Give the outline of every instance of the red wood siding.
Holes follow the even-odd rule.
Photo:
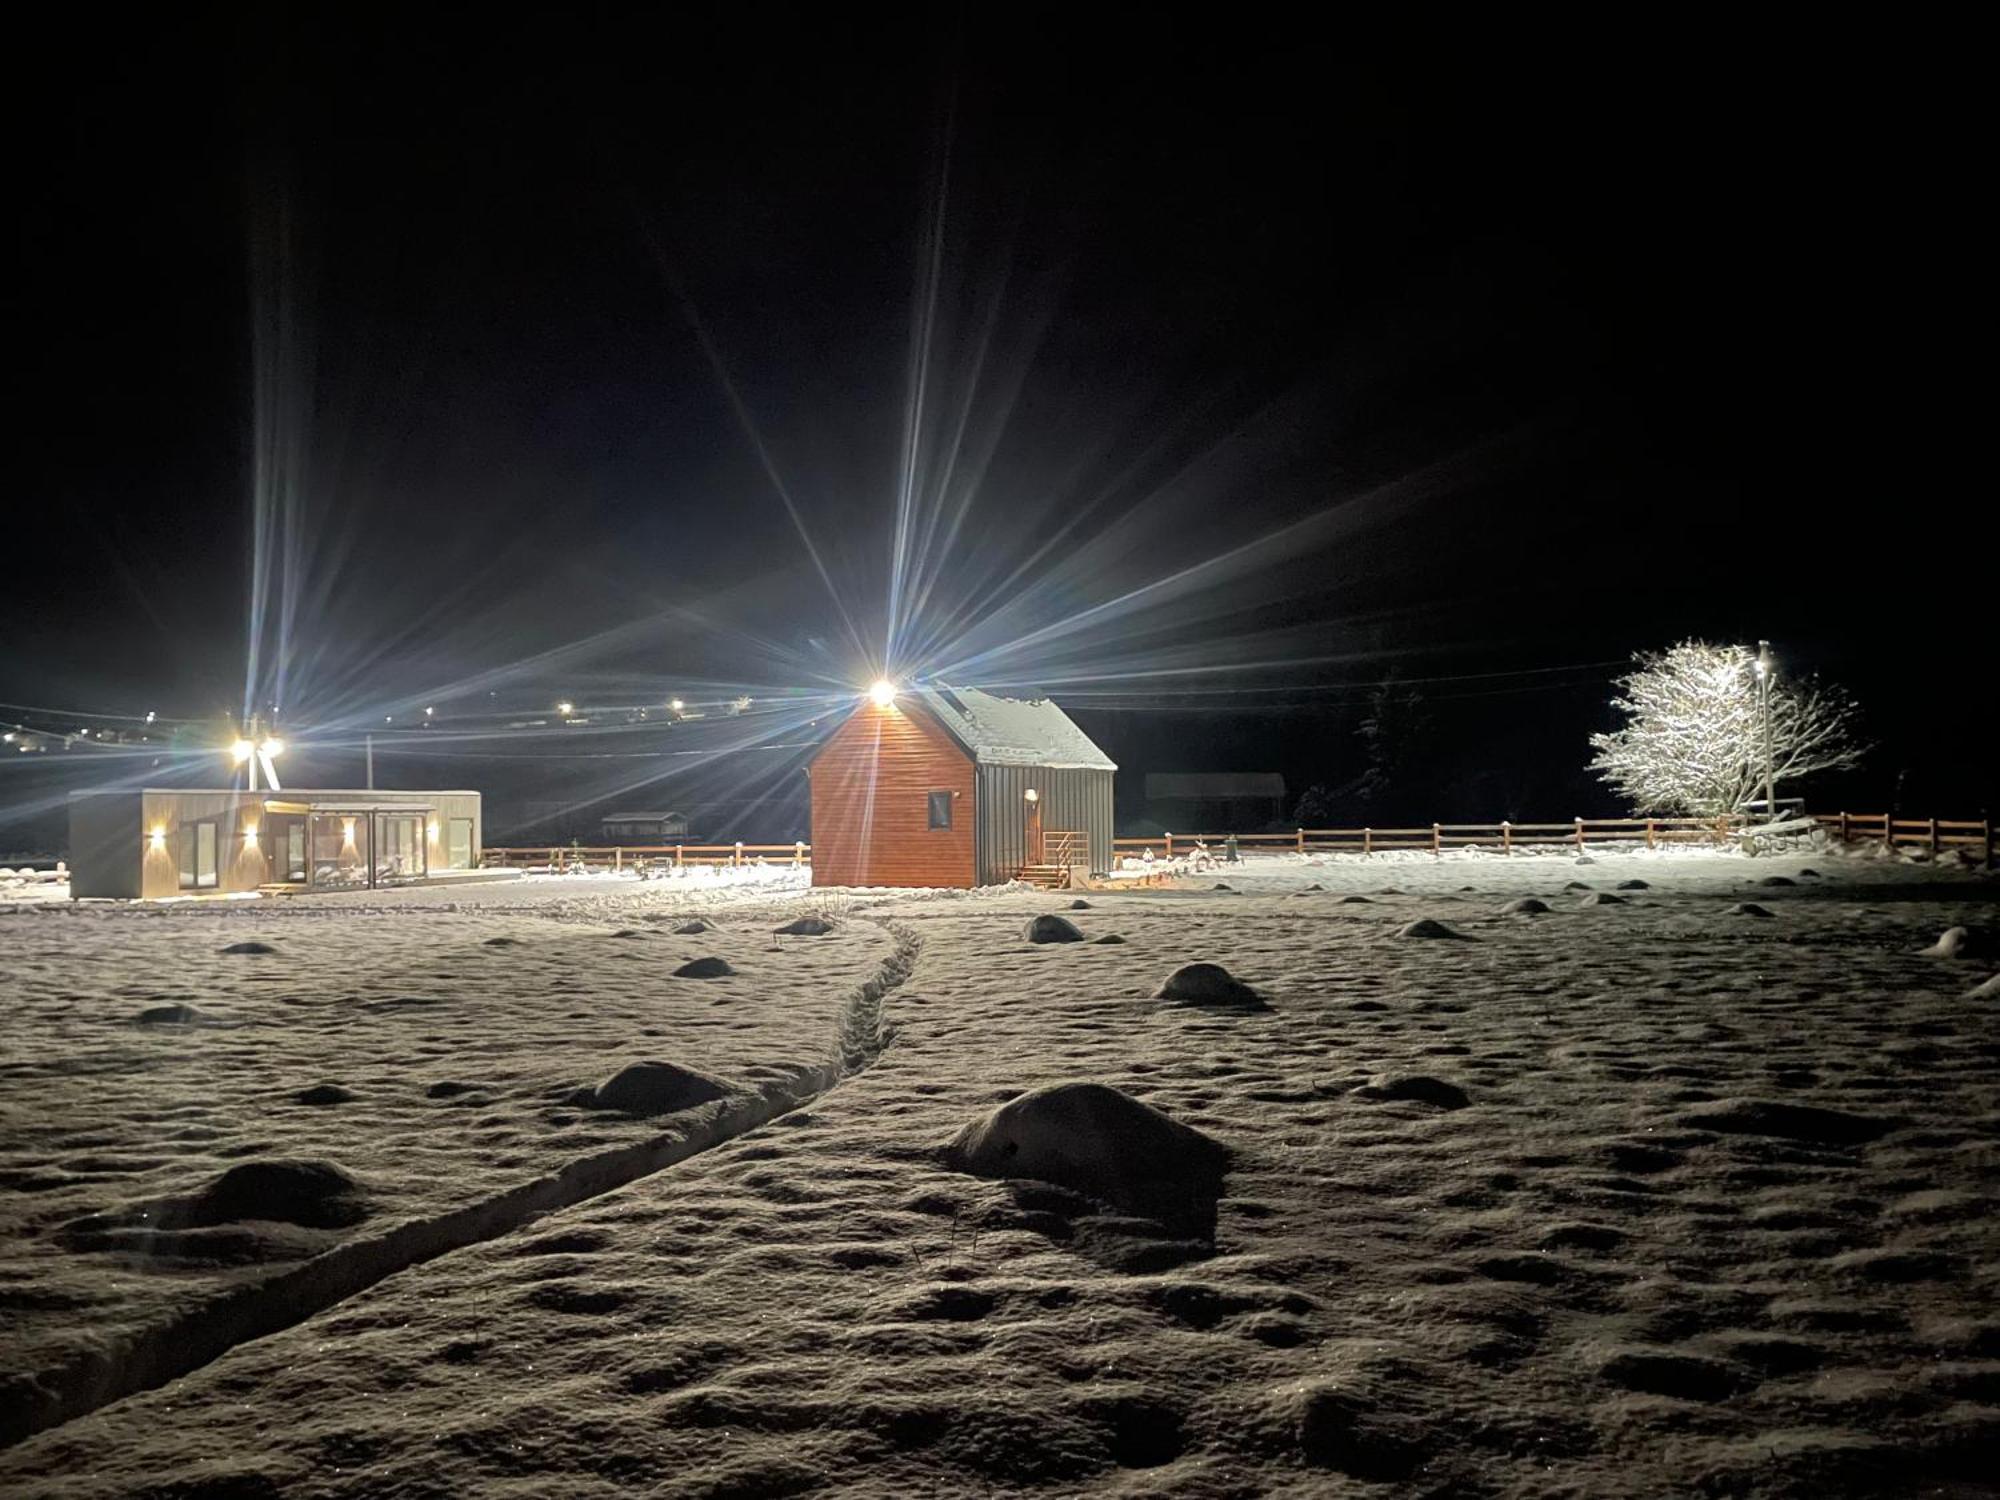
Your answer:
[[[819,752],[811,767],[812,883],[817,886],[971,887],[975,870],[975,779],[972,758],[918,706],[900,700],[885,709],[865,701]],[[950,830],[928,828],[928,794],[934,790],[955,792]]]

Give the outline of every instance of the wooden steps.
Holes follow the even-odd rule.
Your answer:
[[[1040,864],[1023,866],[1017,872],[1015,879],[1045,889],[1052,890],[1068,888],[1071,873],[1068,866]]]

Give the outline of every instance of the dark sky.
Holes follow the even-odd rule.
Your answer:
[[[217,19],[61,37],[11,100],[18,259],[7,288],[17,353],[0,702],[202,716],[242,700],[256,451],[282,442],[296,571],[287,718],[347,724],[671,608],[682,618],[497,680],[519,701],[689,677],[779,691],[866,678],[841,616],[880,649],[910,373],[913,295],[938,235],[924,475],[964,410],[958,489],[919,485],[935,515],[965,503],[926,600],[927,668],[975,656],[998,684],[1048,687],[1107,739],[1127,769],[1283,769],[1294,783],[1352,775],[1354,707],[1375,680],[1571,669],[1434,685],[1443,778],[1559,764],[1547,795],[1571,799],[1612,660],[1689,635],[1775,641],[1788,666],[1848,682],[1884,746],[1859,786],[1886,790],[1900,771],[1957,809],[1990,796],[1991,605],[1974,576],[1991,482],[1966,483],[1975,180],[1970,93],[1898,56],[1808,58],[1791,38],[1659,39],[1585,56],[1525,36],[1458,56],[1282,34],[1268,16],[1090,34],[1071,13],[993,7],[911,24],[738,8],[712,16]],[[1290,538],[1045,642],[1025,636],[1290,525]],[[723,388],[726,372],[821,556],[822,580]],[[283,289],[292,333],[257,359],[258,289]]]

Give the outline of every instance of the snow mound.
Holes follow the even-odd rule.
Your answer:
[[[148,1008],[138,1013],[136,1020],[141,1025],[189,1025],[197,1023],[203,1019],[203,1013],[193,1006],[185,1003],[173,1003]]]
[[[1535,897],[1522,897],[1506,903],[1500,910],[1500,915],[1529,915],[1547,913],[1552,911],[1548,904]]]
[[[1315,882],[1302,887],[1296,894],[1305,894],[1310,893],[1323,892],[1325,888],[1322,883]]]
[[[273,946],[259,941],[249,940],[229,944],[219,951],[226,955],[267,955],[276,953],[277,949]]]
[[[357,1182],[339,1166],[323,1160],[300,1159],[252,1161],[233,1166],[188,1202],[188,1221],[199,1226],[242,1221],[271,1221],[311,1228],[335,1228],[355,1224],[370,1212]]]
[[[700,1072],[662,1061],[648,1060],[627,1065],[594,1090],[585,1090],[577,1101],[590,1107],[646,1116],[679,1112],[724,1096],[729,1088],[721,1081]]]
[[[1629,904],[1628,898],[1609,893],[1595,892],[1581,899],[1580,905],[1584,907],[1599,907]]]
[[[1423,1425],[1388,1407],[1366,1381],[1338,1377],[1312,1378],[1280,1387],[1268,1401],[1262,1423],[1288,1439],[1310,1463],[1366,1481],[1389,1483],[1407,1480],[1428,1458]]]
[[[1774,915],[1768,908],[1753,902],[1735,903],[1727,909],[1727,914],[1757,918],[1770,918]]]
[[[1252,987],[1237,979],[1223,965],[1207,962],[1195,962],[1181,965],[1169,975],[1153,998],[1193,1004],[1265,1008],[1264,1001]]]
[[[488,938],[482,941],[484,946],[503,948],[521,945],[522,940],[515,937],[502,935]]]
[[[777,928],[775,932],[785,935],[819,936],[834,932],[834,922],[815,916],[804,916]]]
[[[1435,919],[1424,918],[1411,922],[1398,930],[1397,937],[1409,939],[1463,939],[1466,935]]]
[[[1997,973],[1968,992],[1965,998],[1972,999],[2000,998],[2000,973]]]
[[[1573,863],[1579,865],[1594,865],[1597,861],[1592,857],[1586,855],[1575,857]]]
[[[302,1089],[293,1095],[294,1102],[311,1106],[325,1106],[349,1102],[357,1097],[353,1092],[337,1084],[325,1083]]]
[[[674,977],[696,979],[718,978],[732,975],[736,972],[727,961],[719,957],[707,956],[691,960],[672,971]]]
[[[1212,1207],[1229,1155],[1219,1142],[1115,1088],[1089,1081],[1053,1085],[1024,1093],[964,1127],[945,1149],[944,1160],[953,1169],[988,1178],[1029,1178],[1054,1184],[1143,1213],[1184,1199],[1193,1204],[1206,1197]]]
[[[1823,1145],[1856,1145],[1875,1140],[1896,1127],[1893,1120],[1820,1107],[1744,1099],[1723,1100],[1680,1117],[1691,1128],[1734,1134],[1759,1135]]]
[[[698,935],[714,930],[713,925],[701,918],[695,918],[678,925],[672,929],[674,934],[687,936]]]
[[[1934,944],[1920,951],[1920,956],[1926,956],[1953,959],[1967,956],[1972,936],[1966,927],[1955,926],[1943,932]]]
[[[1042,914],[1031,918],[1024,928],[1023,935],[1026,941],[1037,944],[1078,942],[1084,940],[1084,935],[1078,927],[1067,919],[1054,914]]]
[[[1359,893],[1343,895],[1336,904],[1373,904],[1371,897]]]
[[[1386,1101],[1408,1101],[1429,1104],[1447,1111],[1467,1107],[1471,1101],[1465,1091],[1456,1085],[1429,1074],[1377,1074],[1359,1092],[1370,1098]]]
[[[1575,891],[1588,892],[1593,888],[1584,882],[1572,880],[1562,888],[1566,891]]]

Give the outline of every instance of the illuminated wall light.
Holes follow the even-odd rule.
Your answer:
[[[258,831],[256,825],[250,824],[243,829],[243,837],[247,848],[256,848],[258,839]]]
[[[1030,788],[1025,791],[1024,796],[1025,800],[1031,804],[1039,801],[1039,793],[1037,789]]]
[[[356,818],[343,818],[342,825],[343,845],[352,849],[355,841]]]
[[[434,819],[427,823],[427,834],[429,841],[436,843],[440,836],[440,824]]]
[[[869,696],[877,707],[886,708],[892,705],[897,695],[897,690],[895,684],[886,679],[880,679],[874,683],[869,692]]]
[[[149,838],[150,848],[157,853],[165,850],[165,826],[156,826],[150,831]]]
[[[247,739],[239,738],[231,745],[231,754],[233,759],[239,763],[247,762],[255,750],[255,746]]]

